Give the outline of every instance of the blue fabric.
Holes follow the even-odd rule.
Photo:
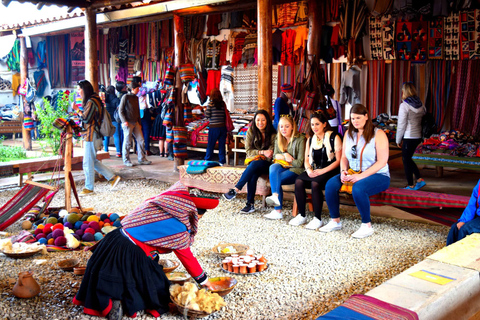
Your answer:
[[[220,166],[221,164],[220,162],[214,161],[196,160],[192,160],[187,163],[188,166],[202,166],[211,167]]]
[[[277,192],[280,205],[274,209],[280,210],[283,206],[283,191],[281,187],[283,185],[294,184],[298,174],[291,171],[287,168],[283,168],[280,164],[272,164],[269,169],[269,178],[271,189],[272,194]]]
[[[458,230],[457,223],[459,222],[452,224],[451,228],[447,237],[447,246],[458,241],[463,239],[464,238],[468,235],[475,233],[480,233],[480,217],[477,217],[467,222],[459,229]]]
[[[112,124],[115,126],[116,130],[113,137],[114,137],[114,143],[116,148],[116,152],[117,154],[121,154],[122,153],[123,137],[123,130],[121,126],[121,123],[114,121],[112,121]]]
[[[212,127],[214,128],[209,128],[207,148],[206,154],[204,160],[211,160],[213,157],[213,153],[215,145],[218,140],[219,157],[219,161],[222,165],[226,163],[226,143],[227,131],[226,127]]]
[[[290,109],[286,100],[281,97],[280,97],[275,100],[274,109],[274,117],[273,126],[278,132],[277,128],[281,114],[290,114]]]
[[[271,164],[271,161],[261,160],[257,160],[255,161],[251,161],[242,174],[240,179],[235,186],[239,191],[243,188],[246,183],[247,185],[247,203],[254,204],[254,199],[255,197],[258,178],[263,174],[266,173]]]
[[[479,201],[478,196],[480,181],[480,180],[474,188],[470,199],[469,202],[458,222],[468,222],[472,220],[477,216],[480,216],[480,204],[477,202]]]
[[[355,203],[361,215],[362,223],[367,223],[371,222],[370,211],[370,202],[369,197],[385,190],[390,186],[390,177],[377,173],[354,183],[352,189],[352,195]],[[339,191],[342,185],[340,178],[340,173],[330,179],[325,186],[325,199],[332,219],[340,217],[339,208]]]
[[[132,237],[141,242],[145,243],[149,241],[178,234],[187,231],[187,227],[181,222],[173,217],[171,218],[147,224],[142,225],[137,227],[129,227],[127,231]]]
[[[147,118],[143,118],[141,119],[142,131],[144,139],[145,151],[149,151],[150,149],[150,139],[151,123],[151,119],[150,114],[151,113],[147,112],[148,117]]]
[[[326,314],[319,317],[316,319],[329,320],[373,320],[374,318],[369,317],[357,312],[345,307],[341,306],[340,306]]]
[[[85,141],[84,145],[83,168],[85,176],[85,188],[92,191],[94,190],[95,170],[109,181],[114,177],[114,172],[107,167],[99,161],[96,157],[97,151],[95,150],[94,141]]]
[[[189,165],[186,170],[186,173],[189,174],[200,174],[205,173],[208,168],[208,166],[204,166],[198,165],[193,166]]]

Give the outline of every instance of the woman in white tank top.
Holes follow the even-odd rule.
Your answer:
[[[362,238],[372,235],[374,231],[371,225],[369,197],[385,190],[389,187],[390,181],[390,177],[388,164],[389,150],[389,143],[386,135],[381,129],[375,129],[367,111],[366,107],[360,104],[355,104],[350,111],[350,122],[348,130],[345,135],[343,143],[343,151],[340,165],[341,173],[331,178],[327,183],[325,189],[325,198],[330,212],[331,220],[327,225],[319,229],[321,232],[328,232],[341,229],[342,225],[340,221],[339,206],[339,190],[344,182],[353,182],[352,193],[353,198],[361,216],[362,223],[360,227],[351,237]],[[361,173],[353,174],[348,174],[348,169],[351,169]]]

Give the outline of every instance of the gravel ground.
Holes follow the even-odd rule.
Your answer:
[[[372,217],[375,234],[367,239],[354,239],[349,236],[360,226],[359,213],[342,212],[343,230],[326,234],[288,225],[290,217],[277,221],[266,220],[262,216],[269,212],[271,207],[246,216],[238,212],[245,205],[245,198],[240,197],[230,202],[222,200],[217,208],[208,212],[200,222],[199,231],[192,249],[201,264],[211,277],[227,275],[219,269],[220,258],[213,254],[211,250],[217,243],[228,242],[245,244],[268,259],[270,266],[268,270],[259,275],[235,276],[239,283],[231,294],[226,296],[227,307],[205,319],[314,319],[340,305],[351,295],[364,293],[405,270],[444,246],[448,228],[381,217]],[[99,319],[84,315],[81,308],[70,303],[81,282],[81,277],[58,269],[55,262],[63,259],[77,257],[85,265],[91,252],[76,251],[51,253],[17,260],[0,255],[0,319]],[[95,212],[107,213],[114,212],[126,214],[144,200],[168,188],[168,184],[151,180],[130,180],[121,182],[115,191],[109,191],[106,182],[96,183],[95,194],[82,198],[82,207],[95,207]],[[20,271],[33,270],[35,278],[41,287],[41,293],[32,299],[22,300],[13,296],[12,289]],[[0,190],[0,201],[2,205],[16,193],[19,189]],[[64,193],[60,189],[51,206],[63,206]],[[16,234],[20,229],[20,224],[16,223],[5,231]],[[179,315],[165,314],[160,319],[180,319]],[[143,319],[154,319],[140,311],[136,318]],[[288,202],[283,212],[291,212],[292,204]],[[45,264],[35,264],[39,259],[47,259]],[[172,253],[164,257],[177,259]],[[328,219],[328,213],[324,212],[324,217]]]

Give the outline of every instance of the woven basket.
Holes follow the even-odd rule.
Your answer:
[[[208,316],[212,313],[208,313],[204,311],[201,311],[193,310],[181,305],[172,295],[171,298],[172,301],[176,306],[178,310],[182,315],[186,317],[199,318],[203,318]]]
[[[212,248],[212,252],[214,253],[218,256],[222,258],[222,259],[232,255],[233,254],[244,255],[249,248],[249,246],[241,244],[229,243],[222,243]],[[223,249],[230,246],[231,246],[237,251],[235,252],[229,253],[225,253],[219,252],[218,248]]]

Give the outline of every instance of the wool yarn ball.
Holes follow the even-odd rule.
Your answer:
[[[111,226],[111,223],[104,223],[104,227],[109,226]]]
[[[53,238],[53,233],[50,233],[46,235],[46,239],[48,240]]]
[[[59,211],[58,216],[60,217],[64,217],[68,215],[69,214],[67,210],[65,209],[63,209]]]
[[[37,236],[39,234],[43,233],[43,229],[37,228],[36,230],[35,228],[34,235]]]
[[[118,228],[121,227],[121,221],[120,220],[116,220],[113,224],[113,226]]]
[[[77,214],[73,213],[70,214],[66,217],[67,221],[73,224],[75,224],[78,220],[79,222],[80,218]]]
[[[44,227],[44,225],[42,224],[38,224],[37,227],[37,229],[43,229]]]
[[[104,222],[102,221],[100,221],[98,222],[100,230],[104,225]]]
[[[44,220],[40,219],[36,221],[35,220],[34,225],[36,225],[38,228],[38,224],[39,225],[43,223],[43,221]]]
[[[80,229],[84,231],[89,227],[88,224],[82,224],[81,228]]]
[[[79,235],[74,233],[74,234],[71,235],[78,240],[81,240],[81,236],[79,236]]]
[[[52,232],[52,237],[56,239],[57,237],[64,236],[64,234],[63,230],[57,229]]]
[[[118,219],[119,217],[120,216],[116,213],[112,213],[109,217],[110,221],[114,221]]]
[[[71,208],[70,213],[79,213],[80,211],[80,209],[78,208]]]
[[[90,215],[87,219],[87,221],[97,221],[97,223],[100,219],[98,216],[94,215]]]
[[[56,225],[54,224],[58,223],[58,219],[54,217],[49,217],[48,219],[47,217],[46,224],[51,224]]]
[[[52,232],[52,227],[50,226],[45,226],[47,227],[43,228],[43,233],[48,234]]]
[[[55,225],[51,223],[48,223],[44,225],[44,229],[45,227],[49,227],[50,229]]]
[[[62,224],[67,221],[65,220],[67,219],[62,218],[59,218],[58,221],[58,223]]]
[[[61,237],[56,238],[54,242],[55,245],[58,246],[65,246],[67,242],[66,238],[63,236],[59,236]]]
[[[69,222],[65,222],[64,225],[64,227],[71,229],[75,228],[74,227],[74,225],[73,224]]]
[[[74,225],[74,229],[80,229],[83,224],[82,221],[77,221]]]
[[[63,230],[64,228],[63,224],[59,223],[55,224],[52,228],[52,230],[56,230],[58,229]]]
[[[94,240],[97,241],[101,240],[103,238],[103,234],[100,232],[96,232],[94,235]]]
[[[41,244],[47,244],[48,240],[45,238],[40,238],[39,240],[38,238],[38,242]]]
[[[95,230],[95,232],[101,231],[100,230],[99,222],[95,221],[92,221],[89,223],[89,227]]]
[[[109,219],[105,219],[104,222],[105,223],[111,223],[113,222]]]
[[[95,230],[92,228],[89,227],[83,232],[88,233],[95,234]]]
[[[106,214],[101,214],[100,216],[100,220],[103,221],[106,219],[108,219],[108,215]]]
[[[82,236],[82,240],[85,241],[89,242],[94,241],[94,234],[90,233],[86,233]]]
[[[79,237],[83,236],[84,232],[84,230],[80,229],[79,229],[75,231],[75,235],[79,236]]]
[[[36,239],[38,240],[42,238],[45,238],[45,234],[41,233],[40,233],[36,235]]]
[[[21,226],[23,230],[30,230],[32,228],[33,224],[31,221],[25,220],[27,221],[23,221]]]
[[[49,240],[48,238],[47,244],[50,245],[54,245],[54,243],[55,239],[51,238]]]

